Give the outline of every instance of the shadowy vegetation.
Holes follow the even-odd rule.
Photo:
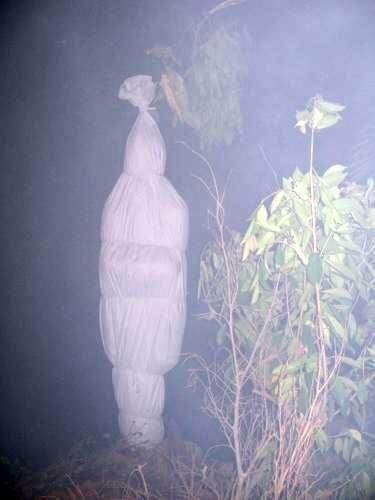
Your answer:
[[[148,55],[158,59],[162,66],[159,99],[165,99],[172,114],[174,126],[178,123],[188,126],[198,138],[202,150],[211,151],[214,146],[219,146],[224,143],[228,145],[232,143],[234,137],[242,132],[243,121],[241,107],[241,95],[244,83],[248,75],[249,37],[244,24],[233,20],[215,25],[214,18],[217,13],[241,3],[243,0],[231,0],[222,2],[208,12],[198,24],[193,33],[193,46],[188,62],[181,57],[175,47],[155,47],[148,50]]]
[[[224,223],[224,197],[220,192],[211,166],[206,162],[211,171],[213,188],[205,184],[214,203],[212,215],[215,237],[202,256],[200,294],[209,307],[206,318],[215,320],[219,326],[217,341],[228,351],[225,361],[208,366],[202,361],[203,383],[206,389],[208,412],[220,422],[234,456],[236,475],[230,498],[238,500],[249,498],[279,499],[288,498],[371,498],[375,484],[375,446],[370,417],[375,375],[375,254],[375,187],[372,178],[364,186],[347,181],[346,167],[334,164],[319,177],[314,164],[316,133],[339,122],[344,107],[317,97],[310,100],[306,110],[297,113],[297,127],[305,134],[310,130],[309,171],[304,173],[296,169],[292,177],[283,180],[283,187],[261,202],[250,219],[250,224],[244,235],[229,232]]]

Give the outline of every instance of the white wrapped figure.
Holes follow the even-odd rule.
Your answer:
[[[186,259],[185,254],[188,232],[188,211],[185,203],[164,175],[166,160],[166,150],[164,140],[156,123],[149,111],[155,92],[155,84],[150,76],[138,75],[124,81],[119,92],[119,98],[130,102],[139,109],[139,114],[128,137],[125,150],[124,169],[105,204],[102,217],[101,236],[102,241],[99,268],[101,293],[100,310],[100,327],[105,352],[113,366],[112,377],[115,396],[119,412],[119,425],[121,433],[131,445],[154,446],[164,438],[164,429],[162,417],[165,395],[164,374],[176,365],[179,357],[185,324],[186,310]]]

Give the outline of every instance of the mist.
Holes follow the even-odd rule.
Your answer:
[[[111,366],[104,354],[99,330],[98,313],[99,295],[98,268],[100,220],[104,202],[121,172],[125,141],[137,112],[116,98],[122,80],[136,74],[152,74],[156,82],[161,71],[145,51],[151,47],[179,45],[187,52],[190,29],[204,13],[217,4],[217,0],[177,2],[166,1],[75,0],[2,3],[0,52],[2,72],[0,80],[1,123],[1,180],[0,184],[2,273],[1,302],[1,386],[0,455],[23,459],[37,466],[48,463],[82,437],[117,432],[117,412],[111,384]],[[226,218],[228,226],[243,232],[248,217],[258,202],[297,167],[306,168],[306,142],[294,129],[295,111],[303,107],[308,99],[317,94],[347,106],[342,123],[319,138],[317,165],[322,171],[334,162],[348,165],[357,181],[374,174],[375,148],[370,151],[366,163],[355,165],[354,150],[364,133],[375,121],[374,23],[375,3],[371,1],[275,1],[265,2],[244,2],[229,14],[246,23],[250,38],[248,82],[243,96],[244,132],[233,144],[212,152],[213,165],[222,186],[230,175],[226,191]],[[205,308],[197,299],[200,254],[210,237],[207,218],[210,201],[197,176],[208,178],[201,161],[179,142],[192,139],[184,128],[173,128],[166,112],[162,108],[158,122],[167,144],[167,175],[190,209],[188,316],[183,351],[206,355],[215,347],[215,328],[196,317]],[[176,367],[167,377],[167,413],[177,422],[184,437],[206,447],[219,440],[219,432],[201,412],[199,397],[185,387],[187,376],[183,365]]]

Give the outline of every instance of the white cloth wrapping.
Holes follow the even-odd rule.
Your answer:
[[[188,211],[184,202],[164,175],[166,159],[165,145],[158,127],[148,110],[154,95],[155,85],[150,77],[142,75],[126,79],[120,90],[119,97],[128,100],[140,108],[140,112],[128,138],[125,151],[124,169],[105,205],[102,218],[101,236],[102,242],[99,266],[101,292],[100,313],[100,327],[105,352],[113,366],[113,383],[116,401],[119,409],[119,424],[121,433],[131,444],[153,446],[163,439],[164,431],[162,416],[164,404],[164,374],[178,362],[184,330],[186,311],[186,262],[185,253],[188,231]]]

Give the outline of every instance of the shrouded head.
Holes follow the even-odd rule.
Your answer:
[[[125,162],[124,169],[127,174],[137,176],[162,175],[165,169],[166,155],[164,140],[156,123],[152,116],[147,112],[141,112],[138,117],[131,130],[127,140],[125,155]],[[152,77],[147,75],[137,75],[126,79],[121,86],[119,92],[118,97],[123,100],[127,100],[142,111],[148,111],[155,95],[156,88],[156,84],[152,81]]]
[[[128,100],[132,104],[137,107],[141,109],[147,109],[151,103],[154,98],[155,94],[156,84],[152,81],[152,77],[148,75],[138,75],[131,77],[127,78],[122,84],[119,91],[118,97],[122,100]]]

